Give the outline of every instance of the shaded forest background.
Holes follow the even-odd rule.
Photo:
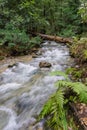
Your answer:
[[[27,54],[29,51],[29,49],[36,45],[38,45],[42,42],[41,41],[40,37],[33,37],[32,39],[31,33],[37,32],[42,33],[53,35],[56,35],[66,37],[72,37],[78,35],[80,36],[85,33],[86,36],[87,28],[87,5],[86,0],[40,0],[11,0],[0,0],[0,47],[4,52],[4,54],[0,49],[0,54],[8,56],[11,55]],[[7,50],[7,54],[5,54],[5,52],[3,49],[3,45]]]

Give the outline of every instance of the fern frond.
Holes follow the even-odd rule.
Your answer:
[[[78,94],[81,94],[83,92],[87,92],[87,88],[83,83],[77,82],[75,82],[70,86],[74,89],[72,90]]]
[[[87,102],[86,100],[87,98],[87,86],[82,83],[78,82],[74,82],[59,80],[61,81],[57,81],[55,84],[59,89],[59,87],[62,88],[66,88],[64,89],[69,88],[72,90],[74,91],[72,92],[75,92],[79,97],[81,101],[86,102]]]
[[[54,130],[65,130],[69,129],[67,128],[66,113],[65,115],[66,111],[64,108],[65,105],[71,100],[71,101],[75,101],[78,100],[79,97],[80,101],[87,103],[87,86],[80,82],[73,82],[69,81],[68,77],[67,76],[64,72],[56,71],[58,72],[52,72],[51,75],[60,75],[64,76],[67,80],[60,80],[55,83],[55,85],[57,88],[57,89],[56,93],[52,95],[45,105],[42,110],[41,115],[44,119],[45,116],[49,116],[48,125],[49,123],[50,128],[52,128]],[[65,92],[70,92],[68,97],[66,95],[67,93]]]
[[[56,93],[52,95],[52,96],[47,102],[43,108],[42,112],[41,113],[42,117],[44,117],[48,115],[50,115],[50,119],[49,119],[48,123],[50,126],[50,127],[55,129],[56,130],[61,129],[59,128],[63,128],[60,130],[64,129],[62,130],[67,130],[66,125],[67,127],[66,123],[67,124],[66,120],[64,119],[66,119],[65,116],[65,111],[63,107],[64,105],[64,94],[61,88],[59,89],[58,89]]]
[[[87,103],[87,92],[81,92],[79,96],[80,101],[86,103]]]
[[[40,117],[43,118],[48,115],[50,115],[48,114],[52,111],[51,110],[50,108],[52,107],[53,102],[51,98],[50,98],[46,104],[44,106],[40,114]]]
[[[58,71],[55,71],[51,72],[51,75],[54,76],[62,76],[67,80],[69,80],[69,78],[67,74],[64,73],[66,72]]]
[[[59,105],[60,108],[63,108],[64,102],[64,94],[62,89],[59,89],[56,93],[55,97],[58,105]]]

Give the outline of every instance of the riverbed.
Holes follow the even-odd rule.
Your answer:
[[[62,76],[52,76],[49,74],[53,71],[65,71],[66,69],[67,68],[71,66],[73,62],[73,60],[70,56],[68,47],[62,43],[57,43],[53,41],[45,41],[42,45],[41,50],[41,54],[31,60],[27,58],[26,62],[17,60],[13,66],[9,68],[6,68],[0,75],[0,130],[35,130],[35,125],[36,119],[39,114],[41,111],[43,106],[49,97],[50,95],[56,91],[54,84],[57,80],[61,80],[65,78]],[[51,63],[52,67],[48,68],[41,68],[39,67],[39,63],[43,61]],[[6,66],[6,63],[3,63],[3,66]]]

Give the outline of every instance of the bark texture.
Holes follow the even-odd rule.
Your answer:
[[[42,38],[48,40],[52,40],[57,42],[66,43],[72,43],[74,41],[72,39],[68,38],[58,37],[60,36],[47,35],[39,33],[36,34],[38,35]]]

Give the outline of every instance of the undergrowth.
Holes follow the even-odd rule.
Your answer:
[[[86,62],[87,64],[87,38],[80,38],[80,40],[79,40],[76,38],[74,38],[74,42],[73,43],[71,47],[70,45],[70,51],[72,56],[76,58],[77,62],[83,63]]]
[[[77,37],[74,37],[74,41],[72,45],[69,46],[70,48],[71,57],[72,55],[74,57],[75,65],[71,68],[68,69],[69,75],[71,72],[72,78],[74,81],[79,81],[84,83],[87,84],[87,40],[86,36],[84,35],[86,37],[81,37],[79,40]]]
[[[48,126],[52,128],[52,130],[68,130],[68,125],[66,116],[67,114],[69,103],[70,102],[82,102],[87,103],[87,86],[80,82],[74,82],[70,81],[68,77],[65,73],[59,71],[57,72],[53,72],[52,75],[58,75],[65,76],[63,77],[67,79],[65,80],[61,80],[56,82],[55,85],[57,88],[57,92],[52,95],[44,106],[40,114],[40,120],[41,118],[45,118],[49,119],[47,121]]]
[[[5,50],[5,52],[7,52],[8,57],[10,55],[14,56],[17,55],[23,55],[28,54],[30,49],[35,46],[39,46],[41,42],[41,38],[37,36],[38,37],[34,37],[32,38],[27,34],[26,33],[24,30],[22,31],[18,29],[13,29],[15,30],[10,29],[6,29],[4,30],[0,30],[0,48],[1,50]],[[1,52],[4,56],[4,51],[2,52]]]

